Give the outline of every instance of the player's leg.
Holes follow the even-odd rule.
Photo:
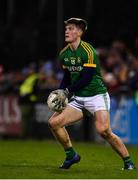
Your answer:
[[[112,145],[112,146],[117,152],[120,156],[124,157],[129,156],[128,152],[126,148],[119,137],[114,134],[111,129],[110,126],[109,114],[108,111],[102,110],[100,110],[94,113],[95,119],[95,123],[97,132]]]
[[[126,147],[120,138],[112,132],[110,125],[110,121],[109,112],[105,110],[99,110],[94,113],[95,119],[95,123],[97,132],[109,143],[116,152],[120,155],[124,162],[124,169],[134,169],[135,167],[130,158],[128,151]]]
[[[72,143],[71,143],[69,135],[65,128],[66,127],[59,127],[55,129],[53,123],[55,118],[56,119],[57,119],[59,114],[61,113],[55,112],[51,118],[50,118],[48,122],[49,124],[49,126],[52,132],[55,137],[60,143],[64,148],[65,149],[71,147],[72,147]]]
[[[63,146],[65,148],[67,148],[71,146],[71,144],[69,136],[65,128],[65,126],[73,123],[79,120],[83,117],[83,115],[82,111],[80,111],[70,106],[68,106],[61,112],[63,113],[56,113],[50,118],[48,122],[51,129],[55,136],[58,140]]]
[[[109,93],[104,93],[106,94],[102,94],[91,97],[86,99],[85,102],[85,106],[90,112],[94,114],[95,118],[96,129],[97,131],[112,147],[123,159],[125,164],[125,169],[129,169],[134,168],[133,164],[131,160],[127,149],[120,138],[112,132],[110,125],[110,117],[109,113],[110,107],[110,98],[108,94]],[[129,165],[130,163],[130,167]]]
[[[83,115],[82,111],[76,109],[70,106],[68,106],[61,112],[63,113],[55,113],[49,120],[49,125],[53,133],[56,138],[61,144],[64,148],[66,155],[66,159],[62,165],[61,168],[68,169],[71,165],[80,161],[80,157],[73,148],[72,145],[69,135],[65,128],[65,126],[73,123],[79,120],[83,117]]]

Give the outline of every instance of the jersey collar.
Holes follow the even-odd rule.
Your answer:
[[[80,47],[82,40],[80,40],[79,44],[76,50],[73,50],[70,43],[68,44],[70,49],[72,52],[77,51],[78,48]]]

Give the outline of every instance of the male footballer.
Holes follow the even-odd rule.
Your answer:
[[[99,134],[105,139],[120,156],[124,163],[123,170],[132,170],[136,168],[134,164],[131,159],[127,149],[120,138],[112,132],[110,125],[110,119],[109,115],[110,105],[110,98],[106,88],[103,81],[100,71],[99,59],[95,50],[90,44],[81,40],[82,36],[85,32],[87,28],[87,23],[84,19],[76,18],[70,18],[64,22],[65,24],[65,41],[67,44],[61,51],[59,55],[59,59],[64,71],[64,76],[59,89],[63,89],[63,92],[67,97],[69,93],[73,94],[71,100],[66,107],[62,112],[55,112],[49,120],[49,125],[56,139],[60,142],[64,149],[66,154],[66,158],[60,168],[67,169],[71,167],[74,164],[79,162],[81,158],[79,154],[75,151],[73,147],[68,133],[64,127],[75,122],[83,118],[82,108],[87,109],[90,113],[94,115],[96,129]]]

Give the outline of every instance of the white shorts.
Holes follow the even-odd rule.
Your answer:
[[[83,108],[87,109],[87,110],[93,114],[95,114],[93,113],[99,110],[105,110],[109,111],[110,109],[110,98],[108,93],[104,93],[106,94],[101,94],[90,97],[83,97],[73,96],[71,99],[70,103],[68,105],[80,111],[82,111]]]

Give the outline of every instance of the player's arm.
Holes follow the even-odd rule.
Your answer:
[[[63,89],[67,88],[67,87],[70,83],[71,82],[70,77],[70,73],[64,64],[64,60],[65,56],[64,53],[66,50],[68,46],[68,45],[60,51],[59,56],[58,58],[60,63],[60,67],[62,68],[63,72],[63,77],[59,87],[59,89]]]
[[[63,89],[67,88],[68,85],[69,87],[70,81],[70,73],[67,68],[64,68],[63,71],[64,75],[63,73],[63,78],[60,84],[59,89]]]
[[[83,88],[88,85],[89,85],[89,84],[92,79],[92,78],[96,73],[96,69],[93,67],[83,67],[83,69],[80,74],[80,79],[78,81],[67,87],[68,91],[71,93],[75,92]]]

